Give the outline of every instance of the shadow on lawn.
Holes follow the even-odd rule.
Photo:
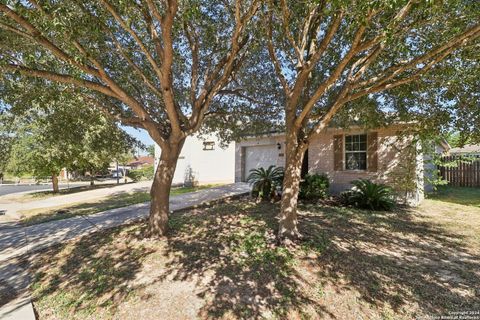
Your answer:
[[[38,304],[47,303],[58,305],[67,315],[83,313],[93,314],[98,306],[114,310],[130,293],[141,288],[126,285],[141,271],[144,259],[153,252],[161,252],[158,258],[171,257],[153,282],[161,282],[170,279],[181,281],[198,279],[198,287],[204,289],[197,295],[206,302],[198,314],[199,318],[257,318],[277,316],[283,319],[300,317],[306,308],[320,317],[328,314],[332,318],[342,318],[341,310],[331,314],[324,296],[315,294],[311,289],[328,285],[339,293],[358,291],[360,299],[378,308],[388,305],[397,313],[411,318],[426,313],[443,314],[447,311],[476,310],[480,307],[480,273],[480,257],[469,251],[462,243],[462,238],[432,223],[423,223],[413,217],[416,213],[408,211],[375,214],[343,208],[315,206],[301,207],[300,230],[307,237],[300,247],[291,251],[275,245],[276,214],[279,206],[264,203],[256,204],[246,201],[235,201],[205,209],[199,209],[173,215],[170,221],[172,231],[165,249],[159,250],[157,242],[146,246],[140,245],[145,225],[130,227],[138,231],[120,234],[125,227],[84,237],[73,244],[59,246],[34,263],[40,269],[36,276],[35,298]],[[300,270],[305,264],[313,265],[314,277],[308,277]],[[58,268],[56,272],[41,269],[43,265]],[[351,303],[348,308],[359,308]]]
[[[98,307],[113,311],[119,303],[125,299],[132,290],[127,284],[134,278],[141,268],[144,258],[153,252],[152,249],[136,245],[132,245],[121,236],[122,228],[118,228],[107,231],[83,237],[70,244],[62,244],[48,249],[47,254],[34,255],[30,258],[33,262],[32,269],[36,271],[33,289],[34,302],[36,306],[43,304],[50,307],[54,307],[60,314],[61,318],[82,318],[82,315],[88,317],[95,313]]]
[[[201,212],[197,215],[180,215],[172,218],[170,227],[174,230],[168,241],[168,254],[177,254],[177,258],[168,265],[164,275],[175,274],[174,280],[184,281],[199,277],[199,283],[208,280],[205,290],[198,295],[207,302],[198,315],[202,318],[221,318],[222,316],[245,319],[278,316],[285,318],[289,308],[298,308],[304,305],[312,305],[316,303],[300,289],[300,284],[308,281],[295,271],[293,254],[284,248],[276,247],[274,229],[277,223],[274,214],[278,207],[267,204],[259,204],[245,208],[245,202],[238,202],[208,209],[207,214]],[[167,276],[157,279],[161,282]],[[316,305],[321,313],[322,308]]]
[[[432,223],[424,223],[414,218],[415,212],[406,210],[398,210],[393,213],[372,213],[344,208],[328,207],[303,207],[300,219],[300,230],[306,237],[300,249],[291,252],[273,245],[278,207],[266,203],[242,210],[233,206],[211,210],[208,215],[193,216],[174,219],[172,226],[176,231],[169,240],[169,250],[173,253],[181,252],[177,259],[169,265],[166,274],[175,272],[177,280],[187,280],[194,274],[207,275],[209,270],[215,271],[202,297],[210,296],[210,302],[204,307],[202,316],[218,317],[229,314],[239,318],[255,318],[265,316],[265,310],[273,310],[284,318],[292,309],[299,314],[307,307],[321,317],[327,311],[321,297],[315,297],[306,288],[316,286],[322,288],[328,284],[336,290],[346,292],[353,289],[359,292],[361,299],[380,309],[387,305],[396,313],[412,316],[428,313],[441,314],[454,310],[477,310],[480,306],[480,292],[478,288],[480,281],[480,256],[473,254],[462,243],[463,238]],[[301,261],[317,267],[317,279],[304,279],[296,266]],[[318,253],[318,258],[313,258],[304,251],[312,250]],[[187,239],[182,233],[191,234]]]
[[[454,234],[431,222],[424,222],[414,219],[415,212],[406,210],[389,213],[369,213],[361,210],[354,213],[349,209],[323,208],[323,214],[319,215],[307,209],[301,223],[302,232],[310,237],[321,232],[328,238],[330,244],[317,261],[322,267],[319,276],[323,283],[337,284],[340,278],[346,280],[346,284],[338,290],[355,288],[369,304],[381,307],[387,302],[395,312],[404,312],[418,304],[418,311],[422,313],[444,314],[448,311],[473,310],[480,308],[480,291],[478,287],[480,280],[480,256],[467,249],[462,243],[464,239],[461,235]]]

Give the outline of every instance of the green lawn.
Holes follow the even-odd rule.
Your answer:
[[[428,198],[433,199],[469,206],[474,206],[480,208],[480,188],[450,187],[452,186],[443,186],[439,187],[437,191],[431,194]]]
[[[150,196],[149,192],[124,192],[107,197],[94,201],[53,207],[46,209],[38,209],[22,211],[19,213],[23,215],[21,221],[23,225],[30,225],[56,220],[64,219],[80,215],[88,215],[112,209],[124,207],[140,203],[146,202],[150,200]],[[213,187],[215,185],[204,185],[196,187],[180,187],[172,188],[171,195],[177,195],[191,192],[195,192],[204,189]]]
[[[393,212],[372,212],[341,207],[311,204],[299,206],[299,228],[304,237],[302,242],[287,248],[277,246],[275,238],[279,205],[241,199],[207,208],[173,214],[170,221],[171,233],[167,239],[143,239],[147,225],[139,223],[104,231],[51,248],[36,258],[31,269],[35,271],[33,286],[34,305],[40,319],[192,319],[409,319],[447,315],[450,311],[477,310],[480,305],[480,272],[480,208],[446,202],[439,195],[435,200],[427,200],[418,208],[397,210]]]
[[[35,199],[36,200],[65,195],[78,193],[86,191],[115,187],[124,184],[109,183],[111,184],[96,184],[92,186],[88,185],[78,187],[74,187],[66,189],[60,189],[59,192],[55,193],[52,191],[41,191],[27,194],[23,196],[24,199],[31,200]]]
[[[53,202],[55,197],[66,195],[79,193],[87,191],[109,188],[115,188],[118,186],[124,185],[124,183],[119,184],[113,183],[109,183],[107,184],[96,184],[92,186],[88,185],[73,187],[66,189],[60,189],[59,192],[55,193],[51,190],[47,190],[22,194],[12,194],[5,196],[11,201],[17,201],[22,203],[51,198]]]

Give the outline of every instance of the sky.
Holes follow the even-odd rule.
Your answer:
[[[126,132],[140,141],[147,146],[152,145],[154,145],[154,142],[146,131],[142,129],[136,129],[131,127],[125,126],[121,126],[122,129],[126,131]],[[142,154],[146,152],[142,151],[141,151]]]

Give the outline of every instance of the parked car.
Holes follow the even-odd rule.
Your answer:
[[[118,171],[114,171],[112,174],[112,178],[118,178],[116,177],[121,178],[123,177],[123,173],[120,171],[116,172]]]

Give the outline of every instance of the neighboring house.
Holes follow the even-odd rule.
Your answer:
[[[353,127],[348,130],[329,128],[312,141],[306,153],[302,169],[302,174],[311,173],[326,173],[330,180],[330,192],[338,193],[351,187],[351,181],[362,178],[391,185],[396,185],[398,190],[405,190],[403,199],[410,204],[415,205],[423,200],[425,187],[424,170],[424,158],[419,143],[413,143],[413,135],[405,134],[407,126],[401,124],[375,130],[367,130],[357,127]],[[245,181],[251,169],[273,165],[285,167],[285,143],[284,134],[276,134],[248,137],[236,144],[235,169],[235,181]]]
[[[450,165],[439,167],[441,176],[449,185],[459,187],[480,187],[480,145],[468,144],[462,147],[456,147],[449,150],[446,157],[443,158],[445,162]]]
[[[135,169],[142,168],[148,166],[153,166],[155,161],[154,158],[155,157],[147,156],[140,156],[138,157],[133,158],[135,159],[130,160],[128,164],[127,164],[131,169]]]
[[[449,152],[450,155],[462,155],[475,156],[480,155],[480,144],[478,145],[467,144],[462,147],[459,147],[451,148]]]
[[[221,147],[220,142],[214,135],[204,137],[194,136],[187,137],[178,160],[173,180],[173,185],[184,185],[230,183],[234,183],[235,148],[233,142],[224,148]],[[161,152],[160,147],[155,144],[155,168],[157,167]]]

